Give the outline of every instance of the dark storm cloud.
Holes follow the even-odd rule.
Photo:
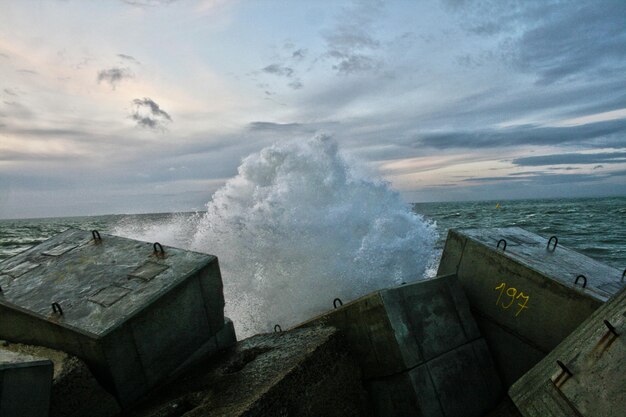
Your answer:
[[[423,145],[439,149],[456,148],[492,148],[525,145],[545,145],[574,144],[592,146],[608,146],[619,147],[626,146],[626,119],[592,123],[578,126],[558,127],[541,127],[533,125],[525,125],[499,129],[487,129],[471,131],[452,131],[420,134],[415,145]]]
[[[173,121],[171,117],[166,111],[162,110],[156,102],[149,98],[145,98],[141,99],[134,99],[132,103],[136,108],[130,117],[137,122],[138,126],[151,129],[163,129],[165,124],[165,123]]]
[[[97,77],[98,83],[105,82],[109,84],[114,90],[118,83],[125,79],[133,78],[133,74],[131,72],[129,68],[124,68],[114,67],[109,69],[99,71]]]
[[[615,152],[613,153],[600,153],[588,154],[576,153],[556,154],[537,156],[518,158],[513,160],[512,163],[516,165],[525,166],[561,165],[578,164],[597,164],[602,163],[606,164],[617,163],[626,163],[626,152]]]

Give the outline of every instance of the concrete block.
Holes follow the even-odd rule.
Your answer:
[[[0,341],[2,349],[20,354],[26,354],[44,360],[49,360],[53,365],[52,385],[50,403],[50,417],[81,417],[85,416],[96,417],[111,417],[117,415],[121,410],[114,397],[102,388],[83,361],[64,352],[38,346],[19,344]]]
[[[626,289],[622,289],[619,293],[598,309],[558,346],[510,388],[509,395],[524,417],[606,416],[626,416]]]
[[[360,365],[378,416],[480,416],[496,406],[502,395],[501,386],[487,347],[470,313],[469,305],[455,276],[451,275],[374,292],[300,325],[304,327],[322,324],[337,327],[344,332],[350,348]]]
[[[491,350],[504,383],[509,386],[556,346],[594,311],[621,287],[621,272],[558,244],[556,248],[548,247],[548,240],[519,228],[505,228],[450,230],[442,256],[438,274],[456,273],[464,289],[479,327]],[[503,238],[506,242],[506,248],[498,248],[497,244]],[[576,278],[580,275],[585,276],[576,283]],[[581,286],[586,279],[586,287]]]
[[[64,351],[83,359],[103,385],[112,392],[123,406],[130,404],[160,382],[218,333],[224,325],[222,284],[217,257],[168,247],[161,251],[158,245],[103,234],[99,236],[86,231],[71,229],[5,261],[0,264],[3,291],[0,295],[0,337],[11,341],[44,346]]]
[[[136,417],[193,416],[249,417],[367,417],[371,415],[371,408],[362,384],[359,369],[347,350],[343,339],[335,328],[308,328],[254,336],[237,343],[234,347],[190,369],[176,380],[158,389],[139,405],[130,410],[128,414]]]
[[[51,361],[20,353],[10,351],[0,348],[0,417],[48,417],[53,368]]]

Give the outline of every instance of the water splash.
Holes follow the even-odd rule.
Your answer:
[[[217,255],[221,265],[226,302],[226,313],[235,323],[239,336],[268,331],[277,323],[284,329],[332,307],[332,300],[337,297],[349,301],[374,290],[422,278],[432,256],[436,237],[435,226],[414,213],[384,181],[371,179],[338,151],[337,143],[322,135],[309,140],[271,146],[244,159],[236,175],[215,193],[202,216],[174,219],[168,223],[117,230],[126,235],[152,240],[159,236],[161,242]]]

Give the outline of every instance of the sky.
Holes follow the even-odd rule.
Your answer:
[[[242,158],[273,143],[307,138],[322,133],[332,136],[343,151],[365,162],[374,174],[382,177],[409,202],[626,195],[626,1],[511,1],[505,0],[339,1],[113,0],[104,2],[9,0],[0,2],[0,218],[38,217],[201,210],[217,189],[235,175]]]

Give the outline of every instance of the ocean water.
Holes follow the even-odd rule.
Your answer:
[[[531,200],[488,202],[441,203],[407,205],[388,183],[372,175],[366,166],[340,151],[335,141],[323,135],[309,139],[275,144],[245,158],[238,169],[238,173],[213,195],[204,212],[0,221],[0,261],[71,227],[76,227],[218,255],[224,284],[225,314],[234,321],[237,333],[242,337],[269,330],[277,323],[286,328],[329,309],[336,296],[346,302],[375,290],[435,275],[448,228],[519,226],[546,237],[557,235],[560,243],[620,269],[626,267],[626,198],[563,200]]]
[[[626,197],[605,198],[516,200],[465,202],[420,203],[413,205],[413,210],[436,222],[437,239],[435,250],[442,251],[448,229],[455,228],[518,226],[545,237],[558,236],[559,243],[621,270],[626,268]],[[107,233],[113,233],[131,225],[170,224],[174,218],[178,221],[197,217],[198,213],[160,213],[155,214],[121,215],[13,220],[0,220],[0,261],[31,247],[71,227],[89,230],[95,229]],[[496,203],[502,207],[496,209]]]
[[[471,202],[424,203],[413,205],[413,210],[435,225],[436,235],[432,257],[415,265],[421,275],[434,275],[449,228],[518,226],[545,237],[558,235],[559,243],[621,270],[626,267],[626,198],[596,198],[590,199],[528,200],[500,201],[497,209],[495,201]],[[296,275],[311,273],[301,269],[292,268],[284,258],[270,271],[264,271],[265,264],[258,265],[259,260],[241,257],[239,270],[223,264],[220,258],[225,286],[227,303],[227,315],[235,320],[240,338],[262,331],[270,331],[274,323],[288,325],[296,323],[330,307],[334,294],[346,301],[376,287],[391,285],[395,282],[382,279],[380,283],[361,284],[358,278],[343,277],[343,285],[329,285],[330,276],[318,281],[310,277]],[[206,213],[168,213],[161,214],[119,215],[84,217],[17,220],[0,220],[0,261],[32,246],[70,227],[76,227],[89,230],[96,229],[102,232],[125,235],[152,241],[157,240],[189,247]],[[343,269],[338,266],[326,269],[326,273],[344,274],[350,267],[349,263]],[[401,246],[397,248],[402,257],[424,256],[423,253],[408,253]],[[280,301],[287,290],[293,304],[287,307]],[[265,254],[281,249],[270,245],[256,253]],[[301,311],[297,300],[307,298],[310,303]],[[234,277],[238,273],[257,273],[255,277]],[[281,273],[281,279],[267,280],[267,275]],[[250,286],[242,298],[238,294],[246,284]],[[330,262],[312,255],[311,262]],[[352,285],[357,287],[352,293],[341,286]],[[341,266],[346,262],[345,254],[339,254]],[[259,288],[258,279],[265,281],[266,288]],[[268,309],[273,303],[284,310]],[[382,275],[376,273],[369,278],[376,279]],[[273,234],[265,239],[273,239],[280,234]],[[237,253],[232,253],[228,255],[236,259]],[[411,280],[402,275],[397,279]],[[210,253],[220,252],[208,249]]]

